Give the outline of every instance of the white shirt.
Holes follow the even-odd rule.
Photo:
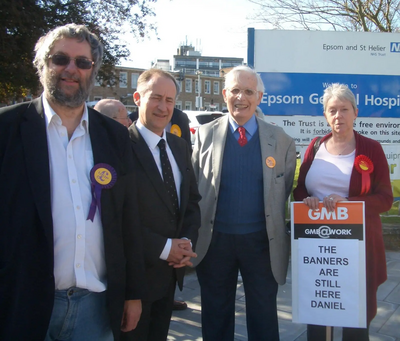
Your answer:
[[[325,196],[334,193],[344,197],[348,197],[349,191],[350,179],[353,167],[355,156],[355,150],[351,153],[347,155],[335,155],[331,154],[326,150],[325,143],[322,143],[306,176],[305,183],[308,193],[312,196],[318,197],[322,201]]]
[[[62,125],[61,119],[53,110],[43,95],[43,103],[46,122],[50,171],[51,199],[54,241],[54,266],[55,286],[56,290],[64,290],[74,286],[87,289],[94,292],[103,292],[106,288],[106,272],[102,223],[97,209],[93,222],[87,219],[92,197],[91,191],[90,172],[94,164],[91,142],[89,134],[89,119],[86,104],[81,121],[69,141],[66,127]]]
[[[162,172],[162,168],[160,158],[160,152],[158,146],[158,144],[161,138],[165,140],[166,146],[166,150],[171,166],[173,172],[174,178],[178,199],[178,203],[180,204],[180,191],[182,180],[182,176],[178,166],[171,150],[167,142],[165,129],[163,132],[163,136],[161,137],[151,131],[147,128],[138,120],[136,122],[136,126],[141,135],[144,139],[150,150],[152,154],[161,176],[163,178]],[[159,258],[165,261],[168,257],[171,249],[172,241],[171,239],[168,239],[164,248]]]

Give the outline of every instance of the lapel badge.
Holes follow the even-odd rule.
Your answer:
[[[267,157],[265,162],[266,162],[267,167],[272,168],[274,168],[276,164],[276,160],[271,156]]]
[[[99,163],[92,168],[90,172],[91,185],[92,199],[89,212],[87,219],[93,221],[97,206],[99,212],[101,218],[101,193],[102,189],[108,189],[113,187],[117,180],[117,174],[114,168],[107,164],[103,163]]]
[[[177,124],[173,124],[171,127],[170,132],[171,133],[178,136],[179,137],[183,136],[182,135],[181,129],[180,128]]]

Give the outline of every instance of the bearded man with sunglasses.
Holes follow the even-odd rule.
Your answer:
[[[135,328],[141,313],[141,302],[144,274],[144,265],[141,235],[137,218],[136,187],[128,131],[122,125],[86,106],[85,102],[90,92],[101,63],[103,48],[98,38],[81,25],[71,24],[53,29],[36,43],[34,63],[44,89],[43,96],[30,102],[0,109],[0,340],[38,340],[105,341],[119,340],[121,330],[126,332]]]
[[[264,92],[264,86],[260,77],[255,71],[246,66],[237,66],[226,74],[223,94],[229,114],[205,125],[198,129],[192,157],[193,165],[202,199],[199,204],[201,212],[201,225],[196,251],[199,256],[192,261],[196,268],[201,290],[202,322],[203,341],[233,341],[235,324],[235,301],[238,273],[240,269],[245,292],[248,340],[253,341],[265,340],[275,341],[279,339],[276,297],[278,284],[284,284],[288,267],[289,247],[290,239],[285,230],[285,203],[291,191],[296,163],[295,143],[281,128],[269,124],[255,114]]]

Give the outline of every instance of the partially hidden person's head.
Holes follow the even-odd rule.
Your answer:
[[[137,90],[133,95],[134,102],[139,107],[139,120],[147,129],[160,136],[162,135],[165,128],[170,121],[172,117],[176,99],[179,94],[179,87],[177,82],[171,74],[162,70],[153,68],[144,72],[139,76],[137,84]]]
[[[117,100],[113,99],[101,99],[93,108],[98,111],[102,114],[106,116],[115,120],[128,128],[132,123],[131,119],[129,118],[127,110],[123,103]]]
[[[323,101],[324,115],[333,132],[339,134],[352,134],[354,121],[358,115],[358,110],[356,100],[354,95],[347,85],[338,83],[332,84],[324,90]]]
[[[81,106],[87,99],[94,84],[97,73],[101,65],[103,54],[103,46],[97,36],[89,31],[84,25],[69,24],[68,25],[57,27],[40,38],[36,44],[35,49],[35,57],[33,63],[36,68],[41,82],[44,88],[44,92],[47,99],[60,105],[73,108]]]
[[[254,114],[258,105],[260,104],[264,90],[264,85],[259,74],[253,69],[247,66],[242,65],[235,67],[225,75],[225,85],[223,91],[224,100],[227,104],[228,111],[234,120],[240,125],[244,125]]]

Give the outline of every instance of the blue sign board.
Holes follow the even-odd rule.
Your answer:
[[[260,107],[265,115],[289,116],[295,115],[318,116],[323,116],[322,98],[324,89],[333,83],[346,83],[355,95],[359,112],[359,117],[400,117],[400,76],[379,75],[341,74],[295,73],[260,72],[261,77],[265,86],[265,90]]]

